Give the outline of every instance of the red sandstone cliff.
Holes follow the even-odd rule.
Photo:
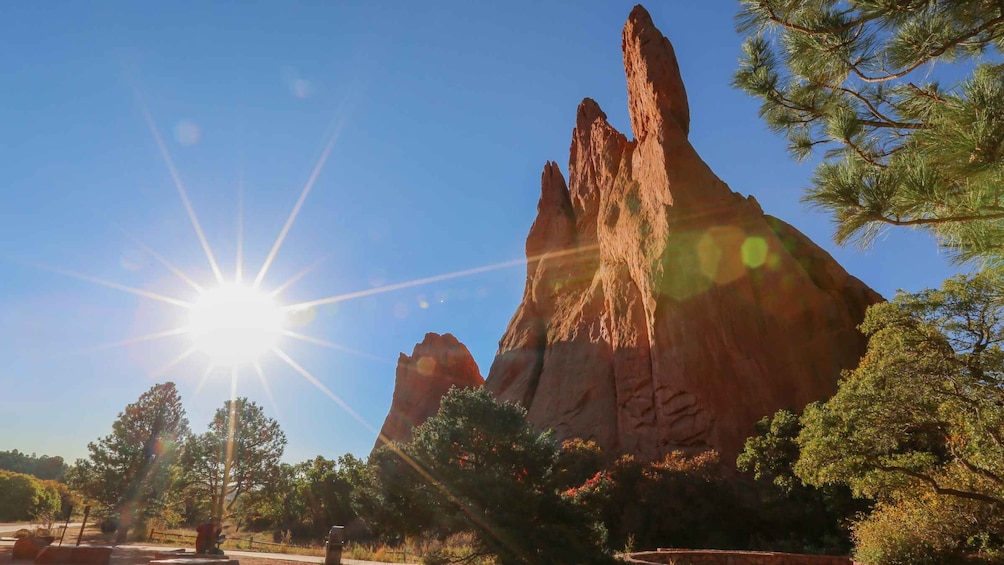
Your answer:
[[[484,382],[477,365],[468,349],[451,334],[428,333],[422,342],[416,345],[410,357],[402,353],[399,358],[392,404],[374,448],[390,441],[406,442],[410,440],[413,427],[420,425],[438,412],[440,400],[452,386],[464,387],[481,387]]]
[[[655,458],[672,449],[719,449],[725,461],[733,460],[758,419],[784,407],[796,409],[833,394],[840,371],[855,366],[866,344],[856,329],[867,307],[881,298],[790,225],[764,214],[755,200],[735,193],[705,165],[687,139],[690,123],[688,100],[671,43],[654,27],[648,13],[640,5],[633,10],[622,32],[633,141],[612,128],[597,103],[587,98],[579,105],[571,146],[567,183],[555,163],[545,164],[538,213],[527,239],[528,275],[524,296],[502,339],[485,386],[502,399],[522,402],[535,426],[553,428],[559,438],[578,437],[596,440],[605,450]]]

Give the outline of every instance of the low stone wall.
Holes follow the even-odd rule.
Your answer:
[[[35,565],[109,565],[113,547],[103,546],[69,546],[55,547],[50,545],[44,548],[38,554],[34,561]]]
[[[715,550],[677,550],[673,549],[627,554],[625,562],[639,564],[682,565],[856,565],[851,559],[846,557],[766,552],[733,551]]]
[[[12,556],[12,560],[34,560],[42,549],[52,543],[55,538],[49,537],[24,537],[16,540],[13,547]]]

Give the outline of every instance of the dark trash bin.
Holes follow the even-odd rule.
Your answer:
[[[325,549],[325,556],[324,565],[341,565],[341,556],[344,545],[344,526],[332,526],[329,531],[328,537]]]

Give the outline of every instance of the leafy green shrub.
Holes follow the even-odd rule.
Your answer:
[[[798,415],[788,410],[779,410],[771,417],[765,417],[755,425],[757,434],[747,439],[744,449],[737,459],[737,469],[754,477],[749,489],[753,499],[750,510],[756,517],[757,528],[749,548],[800,553],[845,554],[851,550],[850,522],[858,513],[867,512],[871,506],[870,500],[854,498],[846,485],[829,484],[816,487],[807,485],[795,474],[794,467],[800,455],[797,438],[802,428]]]
[[[0,471],[0,521],[28,521],[58,513],[60,505],[60,499],[59,492],[51,486],[30,475],[6,471]]]
[[[879,504],[870,515],[854,524],[855,560],[872,565],[949,565],[991,561],[973,561],[980,556],[999,552],[1002,547],[1000,534],[987,536],[986,531],[1003,532],[1004,519],[991,509],[973,502],[935,495],[928,492],[917,492],[896,502]]]
[[[947,279],[940,288],[911,293],[900,292],[892,301],[871,306],[860,329],[869,339],[867,352],[856,369],[845,372],[833,398],[806,406],[800,421],[803,427],[797,438],[800,455],[794,469],[798,478],[813,486],[846,485],[857,495],[874,498],[883,504],[874,516],[860,524],[856,536],[861,554],[876,563],[925,562],[943,562],[955,551],[970,552],[1004,545],[1000,527],[993,527],[989,518],[999,515],[1004,507],[1004,442],[1000,441],[1004,422],[1004,301],[1001,292],[1004,280],[999,272],[986,272]]]
[[[562,491],[581,485],[586,481],[606,467],[606,458],[598,444],[594,441],[576,438],[563,441],[557,454],[553,471],[553,478],[556,488]]]
[[[100,531],[104,534],[108,534],[115,533],[119,526],[119,520],[117,516],[105,516],[99,523],[99,527]]]
[[[681,452],[672,452],[660,461],[644,463],[631,456],[623,456],[607,469],[596,474],[581,485],[564,491],[563,496],[584,507],[589,514],[599,518],[609,532],[611,546],[621,546],[630,544],[645,547],[743,548],[747,539],[740,501],[733,483],[727,478],[715,452],[707,452],[694,456],[687,456]]]

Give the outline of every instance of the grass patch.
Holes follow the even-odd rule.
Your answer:
[[[400,544],[392,545],[376,542],[347,542],[343,549],[342,558],[390,563],[427,563],[431,565],[460,562],[472,565],[496,565],[493,558],[476,555],[473,536],[458,533],[443,542],[436,540],[410,539]],[[227,538],[220,547],[224,550],[275,553],[323,557],[325,553],[324,544],[295,544],[287,542],[276,543],[269,541],[270,533],[226,532]],[[193,529],[153,529],[151,542],[190,548],[194,548],[196,533]]]

